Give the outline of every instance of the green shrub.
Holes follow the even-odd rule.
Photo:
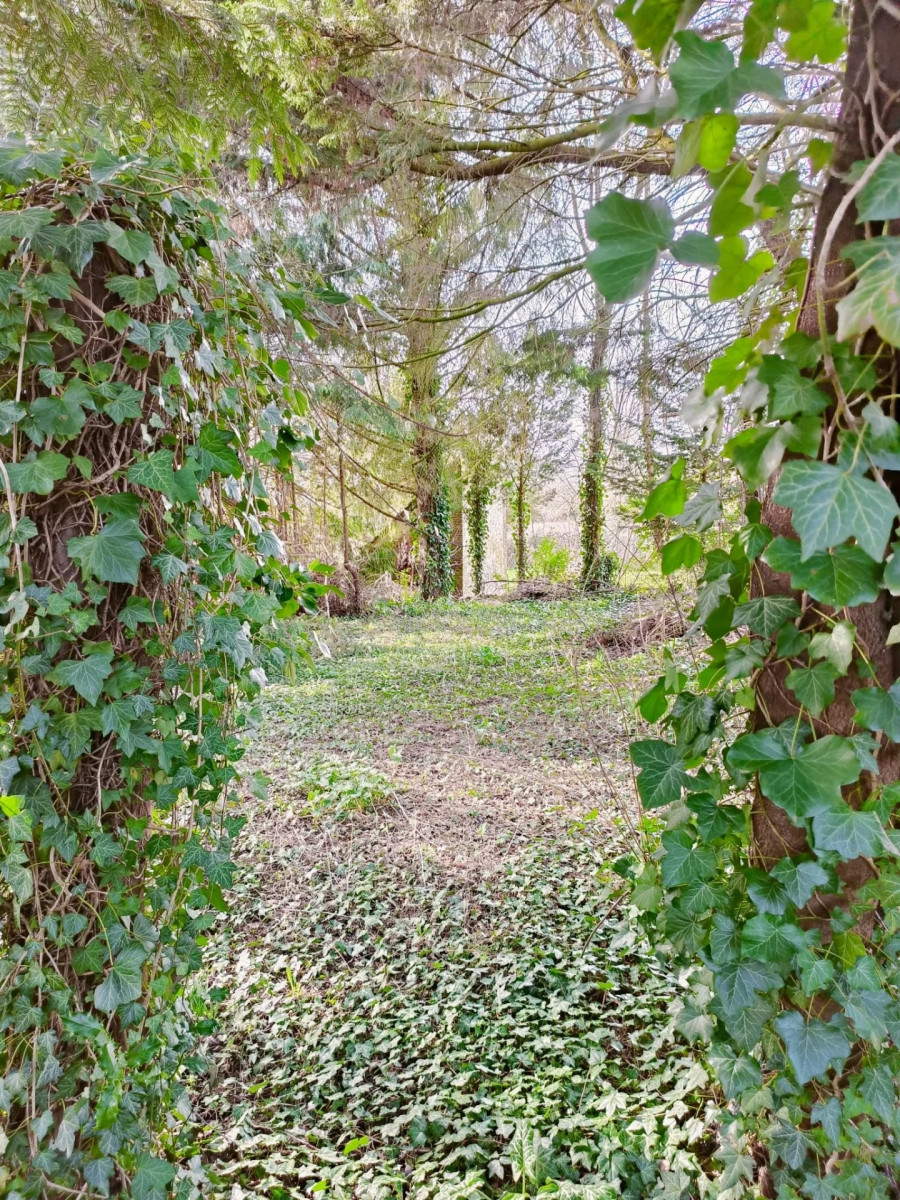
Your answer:
[[[558,545],[549,537],[543,537],[533,553],[533,570],[535,577],[553,582],[562,582],[568,574],[571,557],[571,550]]]

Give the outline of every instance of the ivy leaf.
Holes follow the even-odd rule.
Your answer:
[[[743,236],[735,235],[723,238],[719,244],[719,271],[710,279],[709,288],[710,301],[714,304],[741,296],[752,288],[767,270],[773,268],[774,260],[770,252],[760,249],[747,258],[748,244]]]
[[[667,205],[661,200],[637,200],[614,192],[605,197],[587,213],[585,220],[588,236],[598,244],[587,256],[585,266],[604,298],[611,302],[622,302],[640,294],[652,277],[660,251],[668,247],[674,239],[675,225]]]
[[[745,625],[753,632],[767,638],[772,638],[787,622],[792,621],[800,615],[799,605],[792,596],[761,596],[737,606],[734,615],[735,626]]]
[[[234,436],[232,430],[222,429],[214,425],[204,425],[196,445],[189,448],[188,455],[198,463],[198,478],[201,483],[206,481],[213,472],[237,478],[243,473],[240,461],[231,446]]]
[[[703,0],[654,0],[653,4],[642,0],[624,0],[615,10],[616,15],[628,28],[641,48],[649,49],[658,59],[679,24],[687,21],[700,6]]]
[[[675,746],[660,740],[647,739],[631,743],[630,750],[632,761],[639,770],[637,786],[644,807],[650,809],[673,803],[680,799],[682,789],[689,781],[680,752]]]
[[[125,946],[114,960],[102,984],[97,987],[94,994],[94,1004],[101,1012],[112,1013],[122,1004],[139,999],[143,992],[142,967],[146,957],[144,950],[140,946],[131,944]]]
[[[808,903],[815,891],[828,883],[828,873],[814,860],[800,861],[785,858],[776,863],[771,872],[772,877],[778,881],[792,903],[799,908]]]
[[[161,493],[171,499],[175,498],[176,483],[173,469],[174,455],[171,450],[159,450],[152,453],[146,458],[133,463],[128,470],[127,477],[129,482]]]
[[[723,42],[705,40],[692,31],[685,31],[674,36],[682,52],[670,68],[670,77],[679,99],[679,115],[691,120],[720,108],[731,112],[743,96],[751,92],[778,97],[783,95],[784,87],[780,72],[750,61],[735,66],[733,54]]]
[[[33,894],[33,877],[28,865],[27,855],[19,844],[11,846],[6,857],[0,860],[0,876],[5,880],[18,904],[25,903]]]
[[[830,662],[819,662],[815,666],[795,668],[787,675],[786,684],[794,693],[800,703],[814,716],[819,716],[835,699],[835,681],[840,674]]]
[[[770,416],[776,420],[786,420],[798,415],[817,415],[825,410],[829,403],[828,397],[820,390],[812,380],[802,374],[798,365],[777,355],[764,355],[758,373],[758,379],[768,387]]]
[[[747,874],[747,893],[756,906],[759,912],[765,914],[781,915],[786,912],[789,902],[788,894],[778,878],[773,873],[759,869],[751,869]]]
[[[766,993],[782,985],[782,975],[772,963],[739,960],[719,967],[716,972],[716,993],[726,1015],[730,1015],[757,1002],[759,993]]]
[[[836,62],[844,52],[846,37],[846,27],[840,20],[832,0],[816,0],[808,8],[805,14],[806,20],[802,26],[793,30],[787,40],[785,49],[788,55],[795,60],[810,61],[817,59],[824,64]]]
[[[678,829],[662,834],[662,843],[666,852],[661,863],[662,883],[667,887],[674,887],[700,880],[712,878],[716,872],[716,855],[712,848],[697,845],[693,836],[686,829]]]
[[[125,303],[133,307],[140,307],[148,304],[155,300],[158,294],[155,279],[151,276],[138,277],[123,275],[113,275],[106,278],[106,285],[109,290],[120,296]]]
[[[145,262],[154,249],[153,239],[147,233],[134,229],[121,227],[108,220],[103,223],[108,235],[106,239],[108,245],[127,261],[136,265]]]
[[[84,575],[91,575],[102,582],[113,582],[137,584],[139,566],[146,553],[143,546],[143,534],[136,520],[124,517],[114,517],[107,521],[97,534],[72,538],[67,543],[69,556],[80,565]]]
[[[883,560],[893,523],[900,510],[891,493],[885,488],[861,476],[820,461],[792,460],[784,466],[774,493],[775,502],[793,509],[793,523],[802,541],[801,559],[806,560],[819,550],[826,550],[853,537],[873,560]]]
[[[775,1021],[776,1028],[786,1047],[788,1055],[799,1083],[805,1084],[818,1077],[823,1077],[830,1066],[839,1071],[852,1047],[843,1021],[839,1016],[833,1017],[829,1023],[814,1019],[807,1022],[799,1012],[792,1011],[781,1014]]]
[[[838,340],[846,341],[874,327],[880,336],[892,345],[900,347],[900,290],[897,283],[900,278],[900,237],[881,236],[873,240],[853,243],[844,249],[843,255],[854,262],[856,282],[852,291],[838,302]]]
[[[93,1191],[97,1192],[102,1197],[108,1197],[110,1193],[109,1182],[113,1174],[115,1166],[114,1159],[107,1157],[88,1159],[83,1163],[82,1170],[86,1181]]]
[[[662,549],[661,560],[662,574],[668,576],[680,569],[689,568],[697,564],[703,556],[703,548],[698,539],[690,535],[685,534],[667,543]]]
[[[68,659],[58,664],[48,676],[49,680],[62,686],[70,686],[91,705],[96,705],[101,693],[103,683],[112,673],[113,650],[111,646],[107,648],[100,648],[81,659]]]
[[[759,1063],[748,1055],[735,1053],[727,1044],[716,1043],[710,1048],[709,1059],[727,1100],[735,1100],[745,1091],[750,1088],[760,1086],[762,1082],[762,1075]]]
[[[742,930],[741,947],[744,955],[764,961],[785,963],[790,961],[797,950],[803,947],[805,940],[802,931],[794,924],[777,918],[771,914],[758,914],[747,921]]]
[[[53,451],[44,451],[35,456],[27,458],[17,463],[6,463],[6,469],[12,491],[16,494],[34,493],[47,496],[51,493],[55,483],[66,476],[70,460],[63,455]]]
[[[837,800],[828,806],[820,806],[813,816],[813,832],[816,850],[836,851],[845,862],[860,857],[872,857],[884,852],[886,845],[885,832],[875,812],[856,811],[843,801]]]
[[[710,268],[716,268],[719,264],[719,243],[709,235],[696,232],[688,232],[672,243],[670,248],[673,256],[678,262],[687,265],[695,265]]]
[[[45,207],[33,207],[4,212],[0,212],[0,237],[9,237],[22,239],[31,237],[43,227],[53,223],[53,213]]]
[[[189,573],[189,565],[175,555],[167,552],[162,552],[152,558],[152,563],[159,571],[164,583],[169,584],[180,576]]]
[[[175,1165],[146,1153],[139,1157],[137,1171],[131,1185],[131,1193],[133,1200],[165,1200],[169,1185],[175,1177],[176,1171]]]
[[[692,497],[685,503],[682,513],[675,516],[675,523],[681,526],[694,525],[702,532],[721,518],[722,510],[719,488],[717,484],[711,483],[704,483]]]
[[[877,687],[868,687],[856,690],[852,693],[851,698],[856,707],[856,720],[873,732],[884,731],[891,741],[900,743],[900,680],[887,691]]]
[[[759,771],[760,787],[764,794],[784,811],[792,821],[799,821],[832,802],[841,802],[841,787],[857,781],[861,768],[852,745],[845,739],[829,734],[808,745],[798,747],[792,757],[764,764]]]
[[[885,221],[900,217],[900,156],[890,155],[879,164],[874,173],[856,196],[857,217],[859,221]],[[854,172],[860,172],[867,165],[864,161],[854,164]]]

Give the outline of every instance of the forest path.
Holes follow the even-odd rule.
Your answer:
[[[633,732],[633,696],[646,685],[643,658],[611,662],[584,649],[589,635],[616,622],[622,606],[597,600],[547,603],[469,603],[407,606],[357,620],[317,620],[311,625],[326,651],[294,681],[266,689],[246,763],[271,779],[266,801],[244,796],[235,910],[211,937],[208,978],[228,992],[220,1012],[221,1029],[208,1048],[214,1068],[198,1105],[221,1197],[301,1197],[318,1183],[327,1196],[462,1199],[492,1194],[511,1179],[510,1139],[520,1119],[539,1140],[535,1185],[548,1178],[627,1184],[648,1196],[661,1158],[704,1075],[669,1027],[675,983],[623,923],[610,863],[627,851],[635,813],[627,743]]]

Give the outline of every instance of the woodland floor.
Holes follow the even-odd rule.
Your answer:
[[[266,689],[246,763],[271,779],[266,801],[246,795],[235,910],[211,936],[207,982],[228,991],[218,1013],[220,1028],[206,1048],[212,1069],[196,1100],[202,1147],[220,1197],[468,1197],[536,1193],[540,1187],[602,1197],[658,1195],[660,1165],[668,1169],[668,1196],[689,1195],[673,1185],[704,1132],[704,1069],[670,1025],[678,984],[625,918],[612,863],[629,849],[629,828],[637,819],[627,745],[634,731],[633,701],[655,665],[644,655],[610,661],[584,645],[591,634],[622,619],[621,601],[569,601],[550,603],[469,603],[395,607],[365,619],[312,622],[319,644],[329,649],[293,681]]]

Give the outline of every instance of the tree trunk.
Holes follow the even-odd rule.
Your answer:
[[[526,578],[528,566],[527,561],[526,532],[526,482],[524,468],[520,466],[516,482],[516,550],[517,560],[516,565],[518,580],[522,581]]]
[[[836,303],[846,291],[851,266],[841,255],[843,248],[863,235],[853,203],[836,223],[835,215],[847,191],[846,174],[853,162],[872,157],[900,127],[900,14],[895,7],[877,7],[858,0],[853,5],[846,75],[832,167],[817,216],[807,289],[798,328],[812,336],[820,336],[820,312],[829,333],[836,331]],[[857,632],[857,644],[870,660],[879,686],[887,688],[898,678],[898,650],[885,644],[896,604],[886,592],[874,602],[847,610]],[[804,833],[791,824],[781,809],[758,793],[753,812],[754,851],[760,865],[769,868],[780,858],[801,854],[807,846]],[[756,686],[758,726],[775,725],[798,714],[798,706],[784,684],[792,664],[783,661],[763,669]],[[824,938],[831,936],[826,917],[835,907],[848,908],[858,887],[871,877],[872,867],[862,858],[839,865],[838,874],[846,886],[843,896],[815,896],[810,904],[809,921],[821,924]],[[835,700],[814,724],[818,734],[831,733],[848,736],[859,730],[853,723],[854,706],[849,694],[864,683],[852,668],[849,674],[837,680]],[[789,511],[773,502],[774,478],[765,489],[762,519],[775,535],[794,536]],[[789,576],[774,572],[760,561],[755,594],[792,594]],[[891,347],[882,350],[879,375],[885,381],[879,392],[888,407],[900,358]],[[900,778],[900,747],[886,743],[879,755],[880,783],[890,783]],[[872,786],[871,776],[864,772],[862,784],[855,787],[849,801],[858,807]],[[816,288],[817,267],[825,249],[824,290]],[[877,352],[879,346],[870,333],[868,352]],[[900,495],[900,478],[892,480],[894,495]],[[813,628],[815,616],[806,625]]]
[[[434,600],[450,594],[453,586],[451,559],[449,506],[443,474],[443,447],[439,437],[429,430],[421,429],[417,435],[413,450],[413,468],[417,509],[417,525],[420,539],[419,566],[422,595],[425,600]]]
[[[645,474],[645,491],[648,496],[655,485],[656,467],[653,444],[652,411],[652,343],[649,292],[645,289],[641,302],[641,348],[639,372],[639,391],[641,411],[641,437]],[[664,539],[664,532],[660,518],[655,518],[650,524],[657,552],[661,551]]]
[[[581,583],[584,590],[595,590],[600,583],[601,567],[603,552],[603,489],[604,445],[604,387],[603,368],[609,336],[609,315],[606,305],[598,291],[596,305],[596,326],[592,343],[587,413],[585,454],[582,481],[581,535],[582,553]]]

